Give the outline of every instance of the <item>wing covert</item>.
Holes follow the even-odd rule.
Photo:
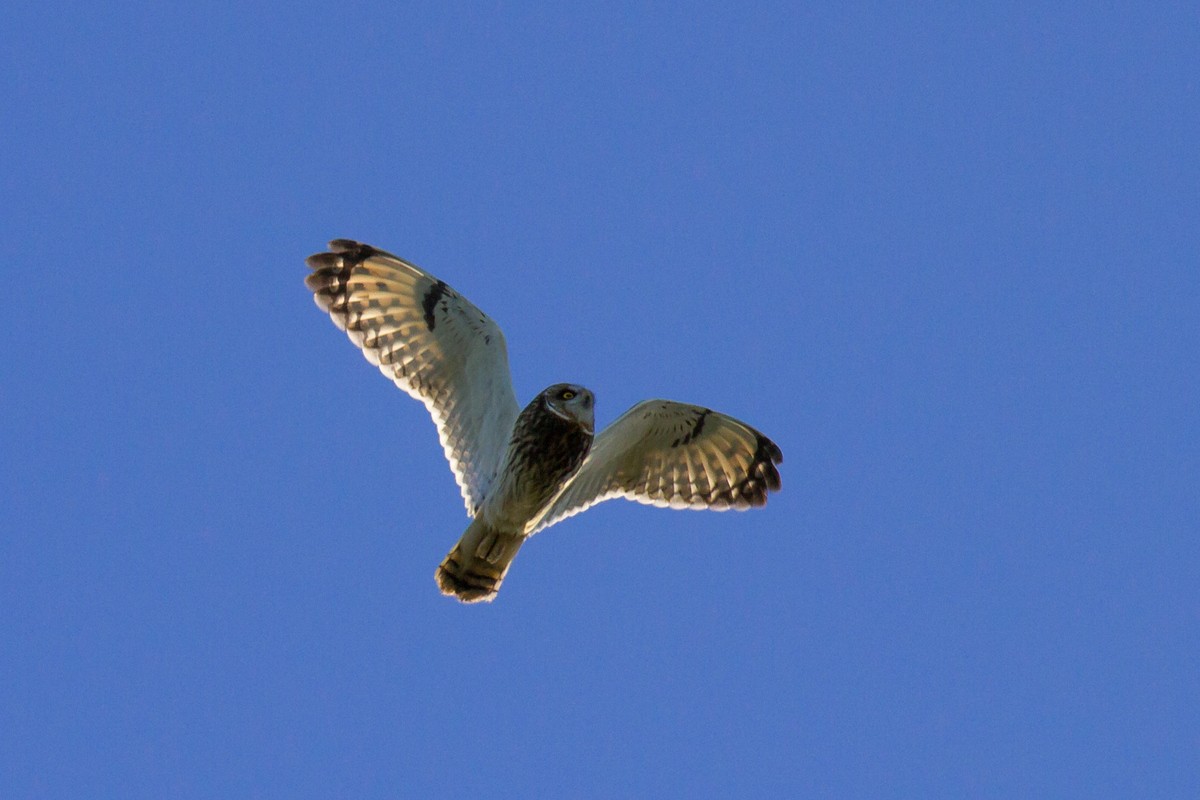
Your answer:
[[[474,516],[492,481],[519,410],[512,386],[504,336],[495,322],[444,282],[392,254],[358,242],[340,239],[329,242],[329,251],[310,256],[306,262],[313,271],[305,280],[316,302],[382,372],[409,395],[423,402],[437,425],[439,438],[461,491],[469,515]]]
[[[590,452],[578,473],[544,513],[526,528],[531,534],[615,496],[661,507],[724,510],[742,510],[766,504],[768,492],[780,490],[781,482],[776,465],[783,461],[779,447],[760,432],[731,417],[702,407],[665,400],[646,400],[634,406],[597,436]]]

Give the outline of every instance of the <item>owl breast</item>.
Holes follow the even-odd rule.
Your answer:
[[[539,398],[522,411],[518,418],[493,491],[481,510],[491,524],[506,530],[519,530],[554,499],[560,488],[579,470],[592,444],[593,434],[576,422],[564,419],[547,409]]]

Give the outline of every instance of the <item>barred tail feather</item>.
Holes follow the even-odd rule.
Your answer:
[[[454,596],[464,603],[489,602],[494,599],[507,572],[525,537],[521,535],[498,531],[476,518],[456,545],[445,558],[435,573],[435,579],[442,594]]]

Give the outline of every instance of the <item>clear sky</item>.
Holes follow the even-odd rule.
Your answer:
[[[1200,378],[1200,15],[1183,3],[1047,11],[1042,5],[794,8],[797,4],[412,4],[372,1],[338,4],[19,3],[7,6],[0,65],[0,229],[7,300],[0,331],[0,798],[650,797],[1129,798],[1200,796]],[[647,396],[691,401],[733,414],[766,432],[784,450],[783,491],[746,514],[674,512],[613,501],[538,536],[524,548],[494,605],[465,607],[437,594],[432,572],[468,522],[425,410],[379,375],[311,302],[303,259],[336,236],[364,240],[412,259],[470,298],[505,327],[519,400],[561,380],[593,388],[602,425]]]

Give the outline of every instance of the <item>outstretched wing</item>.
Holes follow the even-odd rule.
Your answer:
[[[305,280],[316,302],[382,372],[411,396],[423,402],[435,421],[443,449],[460,487],[469,516],[475,515],[493,479],[519,411],[513,391],[503,333],[493,321],[444,282],[390,253],[350,240],[338,239],[329,243],[330,251],[310,256],[306,262],[313,271]]]
[[[531,522],[528,531],[532,534],[605,500],[620,497],[662,507],[725,510],[731,508],[742,510],[766,504],[768,491],[780,490],[781,482],[776,465],[782,462],[782,453],[776,444],[756,430],[728,416],[702,407],[663,400],[646,400],[634,406],[597,436],[586,460],[574,478],[543,514]]]

